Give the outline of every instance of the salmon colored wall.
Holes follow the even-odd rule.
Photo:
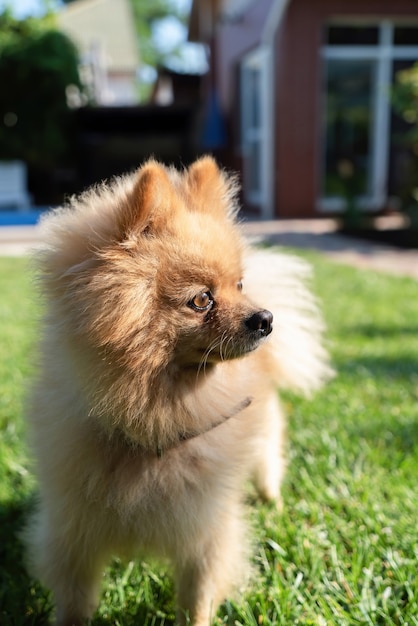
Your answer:
[[[216,42],[217,54],[216,66],[217,70],[217,83],[219,91],[219,95],[222,105],[226,107],[234,106],[231,100],[232,96],[236,96],[231,88],[231,74],[243,55],[255,48],[259,43],[265,21],[272,4],[273,0],[257,0],[242,17],[223,23],[217,32]]]
[[[331,18],[341,16],[384,18],[418,17],[418,0],[340,0],[291,0],[277,42],[276,94],[275,99],[276,136],[275,191],[277,216],[287,217],[311,216],[316,214],[315,205],[318,196],[321,171],[321,66],[320,49],[322,41],[322,28]]]
[[[242,171],[242,161],[239,147],[240,133],[240,114],[239,69],[241,60],[245,54],[256,48],[259,44],[265,22],[274,0],[258,0],[251,5],[243,16],[222,23],[217,27],[214,46],[216,58],[211,65],[215,68],[217,96],[225,121],[229,144],[215,154],[227,168],[238,171]]]

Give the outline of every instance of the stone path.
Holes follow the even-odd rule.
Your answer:
[[[247,235],[254,241],[265,241],[284,246],[317,250],[335,261],[355,266],[361,268],[368,268],[393,274],[409,276],[418,280],[418,250],[401,249],[341,235],[337,232],[337,224],[335,220],[329,219],[319,220],[299,220],[259,222],[246,222],[243,227]],[[381,219],[380,227],[389,228],[397,224],[397,219]]]

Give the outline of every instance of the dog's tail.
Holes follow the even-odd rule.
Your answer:
[[[324,339],[325,326],[318,303],[309,286],[312,273],[311,266],[303,260],[283,252],[260,250],[251,250],[246,259],[245,276],[245,291],[254,302],[270,310],[274,317],[273,325],[274,329],[269,340],[276,366],[277,384],[282,388],[288,388],[307,394],[317,389],[333,375]]]

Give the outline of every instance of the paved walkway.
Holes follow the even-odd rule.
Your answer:
[[[245,233],[255,241],[265,241],[284,246],[317,250],[335,261],[363,268],[368,268],[393,274],[409,276],[418,280],[418,250],[401,249],[341,235],[337,231],[338,226],[336,220],[330,219],[320,219],[316,220],[281,220],[263,222],[257,221],[245,223]],[[399,217],[389,218],[379,218],[375,224],[380,228],[390,228],[398,226],[400,222]]]
[[[253,241],[265,241],[287,247],[301,248],[317,250],[335,261],[363,268],[368,268],[393,274],[410,276],[418,280],[418,250],[404,250],[359,240],[337,234],[337,222],[332,219],[320,219],[316,220],[299,220],[245,221],[243,225],[245,234]],[[36,248],[39,242],[39,231],[38,226],[2,226],[0,230],[0,256],[21,256]],[[393,227],[395,218],[384,218],[378,225],[383,228]]]

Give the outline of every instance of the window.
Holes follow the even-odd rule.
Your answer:
[[[326,44],[331,45],[374,45],[378,44],[379,36],[379,29],[375,26],[331,26],[326,29]]]
[[[389,194],[396,193],[400,168],[395,163],[400,153],[393,138],[396,121],[391,111],[390,100],[390,91],[398,68],[407,66],[418,60],[418,25],[397,25],[388,21],[377,23],[364,25],[330,24],[326,31],[324,39],[326,43],[322,50],[324,63],[323,100],[323,144],[324,148],[321,189],[319,208],[323,210],[335,210],[343,208],[349,194],[357,197],[359,204],[366,208],[382,208],[386,202]]]
[[[407,46],[418,46],[418,26],[399,26],[394,28],[394,45],[398,46],[402,45]]]

